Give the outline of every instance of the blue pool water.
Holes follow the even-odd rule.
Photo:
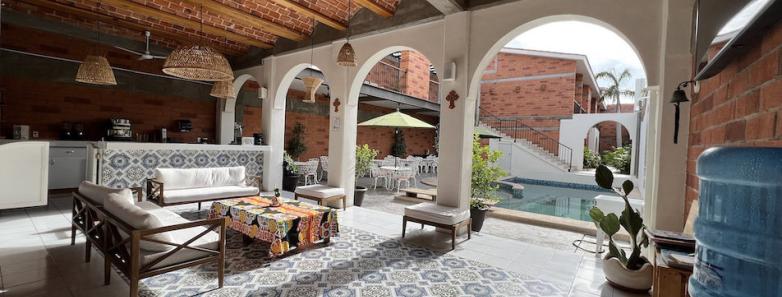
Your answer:
[[[595,204],[594,196],[605,194],[611,194],[611,192],[595,187],[579,185],[530,180],[517,179],[512,181],[524,186],[523,191],[514,190],[509,186],[505,185],[501,185],[499,193],[502,198],[501,202],[497,204],[497,207],[573,219],[584,221],[591,221],[587,211]]]

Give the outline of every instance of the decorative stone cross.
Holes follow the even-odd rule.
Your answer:
[[[453,90],[451,90],[447,96],[445,100],[449,102],[449,109],[454,109],[455,107],[455,101],[459,99],[459,95]]]
[[[339,107],[341,104],[339,98],[336,98],[333,103],[334,108],[334,112],[339,112]]]

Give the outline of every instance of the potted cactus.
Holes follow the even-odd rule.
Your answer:
[[[627,197],[634,188],[634,184],[628,180],[622,183],[621,187],[613,188],[614,177],[612,171],[604,165],[600,165],[596,170],[595,179],[598,186],[616,192],[625,201],[625,207],[619,217],[613,213],[606,214],[596,206],[590,209],[589,214],[597,228],[601,229],[608,236],[608,252],[604,258],[603,271],[608,282],[618,288],[636,291],[647,291],[652,287],[653,268],[647,259],[641,255],[642,248],[647,247],[649,242],[640,212],[632,208]],[[629,254],[615,243],[614,237],[622,227],[630,236],[630,250]]]

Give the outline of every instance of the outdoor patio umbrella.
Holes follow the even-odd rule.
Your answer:
[[[394,127],[395,129],[395,134],[399,134],[399,128],[421,128],[434,129],[434,126],[423,121],[401,112],[397,108],[397,111],[381,116],[359,123],[358,126]],[[397,158],[395,158],[395,168],[397,165]]]

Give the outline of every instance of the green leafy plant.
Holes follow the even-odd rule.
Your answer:
[[[482,145],[477,134],[474,134],[473,138],[472,171],[471,185],[472,189],[472,197],[470,201],[470,206],[474,208],[483,209],[487,209],[499,202],[499,196],[495,193],[499,187],[497,181],[506,175],[506,172],[496,164],[497,160],[501,157],[502,151],[493,150],[488,146]]]
[[[606,215],[603,211],[596,207],[590,209],[589,214],[598,229],[599,228],[608,236],[609,242],[609,247],[607,259],[616,258],[621,262],[623,266],[629,270],[639,270],[647,261],[641,254],[642,247],[647,247],[649,243],[648,237],[644,231],[646,227],[639,211],[631,207],[627,196],[631,193],[634,188],[634,184],[628,180],[623,183],[621,187],[614,188],[613,185],[614,176],[610,169],[601,164],[596,171],[595,178],[597,185],[603,188],[612,190],[622,197],[626,205],[619,218],[613,212]],[[613,237],[622,227],[629,234],[630,238],[631,251],[629,255],[616,244]]]
[[[295,164],[293,159],[291,155],[286,151],[284,154],[284,159],[285,171],[291,175],[294,175],[298,173],[298,166]]]
[[[617,169],[623,174],[629,174],[631,165],[631,153],[632,149],[631,145],[627,145],[623,147],[617,147],[610,151],[604,153],[602,157],[603,163],[609,166],[613,167]]]
[[[583,167],[586,168],[597,168],[602,162],[600,155],[595,152],[593,152],[587,147],[585,147],[584,150]]]
[[[305,129],[304,125],[299,122],[297,122],[294,126],[292,131],[292,135],[290,140],[287,146],[287,151],[294,160],[297,160],[303,153],[307,151],[307,148],[303,141],[304,133],[305,133]]]
[[[391,149],[391,155],[395,156],[396,157],[405,157],[406,153],[406,146],[405,139],[403,134],[403,130],[397,129],[395,135],[395,139]]]
[[[378,151],[369,147],[367,143],[361,146],[357,145],[356,148],[356,165],[355,173],[357,178],[368,174],[371,168],[372,161],[378,155]]]

